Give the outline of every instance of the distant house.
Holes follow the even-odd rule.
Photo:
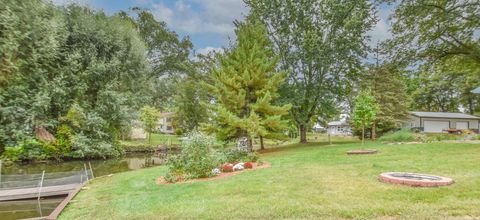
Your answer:
[[[478,132],[479,128],[480,121],[480,117],[472,115],[461,113],[437,112],[410,112],[410,117],[408,121],[403,126],[407,128],[417,129],[429,133],[439,133],[443,132],[448,129],[472,130]]]
[[[477,88],[471,91],[473,93],[480,94],[480,87]]]
[[[174,134],[175,133],[175,129],[172,122],[173,122],[173,118],[175,115],[175,113],[173,112],[161,112],[160,115],[159,119],[158,128],[161,133],[172,134]]]
[[[318,123],[316,123],[312,128],[313,131],[318,133],[323,132],[326,130],[325,128]]]
[[[352,135],[352,129],[350,125],[350,124],[345,121],[333,121],[328,123],[327,132],[328,134],[333,135]]]

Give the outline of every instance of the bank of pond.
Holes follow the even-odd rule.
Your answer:
[[[168,155],[176,153],[176,151],[172,150],[167,152],[153,152],[127,153],[122,157],[103,160],[99,159],[93,160],[74,160],[58,162],[54,161],[12,163],[8,166],[2,165],[0,175],[21,175],[40,174],[44,171],[47,173],[56,173],[82,170],[87,166],[91,166],[93,174],[97,177],[133,170],[162,165],[166,162]],[[45,198],[39,199],[0,202],[0,207],[1,219],[7,220],[12,219],[18,219],[48,216],[63,199],[65,197],[59,197]],[[0,192],[2,189],[2,181],[0,176]]]

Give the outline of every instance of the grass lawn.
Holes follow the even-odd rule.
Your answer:
[[[62,213],[61,219],[272,219],[276,218],[333,219],[441,219],[449,218],[474,219],[480,218],[480,146],[476,144],[439,143],[401,145],[384,145],[380,143],[369,143],[364,147],[380,149],[380,153],[376,155],[347,156],[344,151],[361,148],[359,144],[346,142],[330,146],[319,143],[303,145],[294,145],[271,149],[261,155],[261,159],[271,161],[271,168],[245,172],[232,177],[205,182],[171,185],[155,185],[154,179],[164,174],[164,167],[157,167],[123,173],[94,180],[74,200]],[[389,171],[402,171],[428,173],[451,177],[457,182],[453,185],[437,188],[416,188],[382,183],[377,180],[378,174]]]
[[[150,142],[149,142],[147,137],[147,139],[142,139],[128,140],[120,141],[121,146],[122,146],[127,150],[131,149],[134,150],[140,148],[155,148],[159,145],[176,145],[180,144],[179,137],[175,135],[161,134],[152,133]]]

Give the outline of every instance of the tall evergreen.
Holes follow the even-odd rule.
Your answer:
[[[379,110],[374,121],[373,120],[371,131],[371,138],[375,139],[377,133],[383,133],[392,130],[408,117],[408,110],[410,99],[406,92],[406,88],[402,74],[393,64],[384,63],[371,66],[365,73],[363,83],[363,87],[370,90],[376,101],[379,107]]]
[[[265,27],[250,16],[244,23],[236,23],[236,45],[227,51],[219,59],[219,66],[213,68],[210,81],[207,85],[213,100],[207,105],[211,115],[212,122],[203,124],[206,131],[213,132],[222,140],[231,140],[237,138],[244,137],[248,139],[248,150],[253,151],[252,139],[258,137],[276,137],[280,131],[286,128],[287,121],[280,118],[290,110],[290,105],[278,106],[272,104],[273,99],[277,98],[277,89],[284,81],[287,73],[275,71],[279,58],[273,54],[272,44],[268,38]]]

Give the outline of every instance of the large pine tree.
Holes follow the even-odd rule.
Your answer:
[[[232,140],[236,138],[244,137],[248,139],[248,150],[253,151],[252,139],[259,137],[276,137],[280,131],[286,128],[287,122],[281,117],[289,112],[290,105],[278,106],[273,105],[272,101],[277,97],[277,89],[284,81],[287,73],[275,71],[279,60],[274,53],[265,28],[262,24],[250,16],[244,23],[236,23],[236,44],[219,57],[219,66],[212,69],[211,77],[207,86],[213,99],[208,105],[211,121],[203,126],[205,130],[216,134],[219,139],[226,140]]]
[[[389,131],[399,126],[399,124],[408,118],[408,109],[410,101],[406,91],[406,87],[404,83],[402,74],[395,65],[386,63],[370,66],[364,76],[363,85],[364,89],[369,89],[379,105],[379,110],[373,123],[371,129],[371,138],[375,139],[377,132],[381,134]]]

